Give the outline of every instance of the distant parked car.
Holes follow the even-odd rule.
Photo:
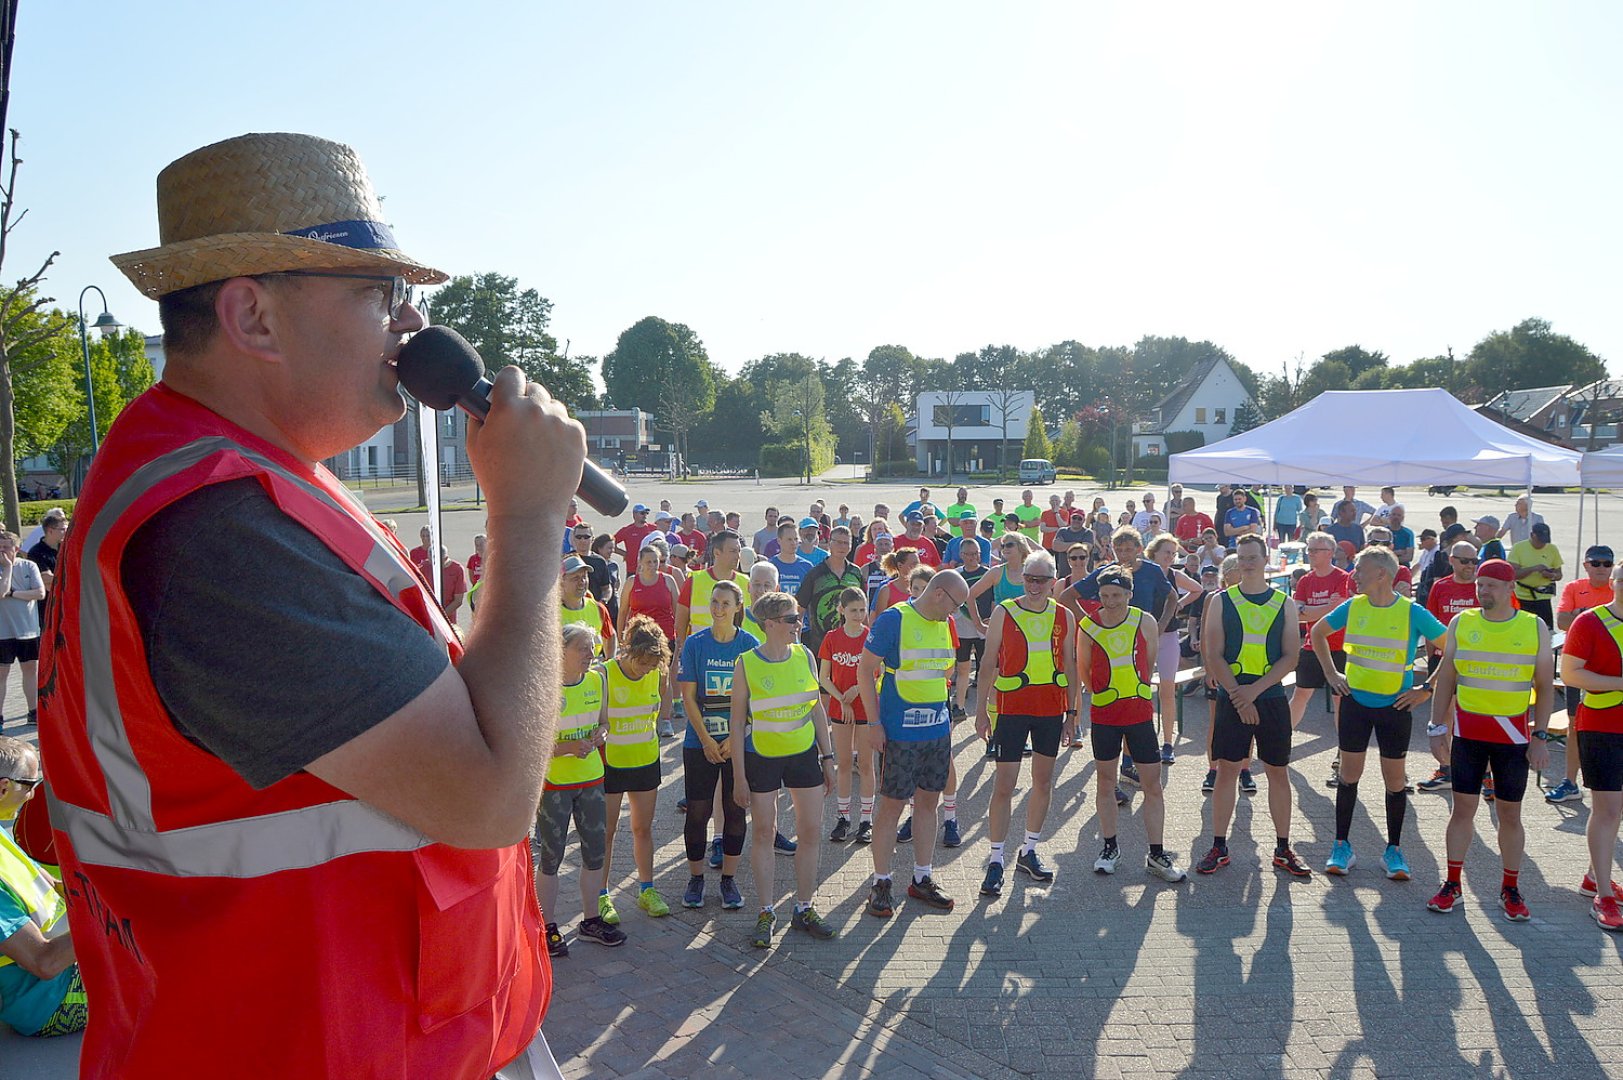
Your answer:
[[[1047,484],[1057,482],[1057,472],[1052,462],[1047,459],[1025,459],[1020,462],[1018,474],[1018,481],[1023,484]]]

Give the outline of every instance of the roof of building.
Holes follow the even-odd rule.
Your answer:
[[[1472,407],[1477,413],[1517,433],[1554,445],[1570,449],[1575,448],[1570,441],[1529,423],[1518,417],[1502,411],[1492,403]]]
[[[1572,397],[1586,403],[1619,399],[1623,397],[1623,379],[1603,379],[1577,388],[1569,388]]]
[[[1222,357],[1214,353],[1197,362],[1183,380],[1153,408],[1159,419],[1145,425],[1139,434],[1163,434],[1167,429],[1167,425],[1174,420],[1219,363],[1227,364]]]
[[[1571,384],[1557,385],[1504,391],[1486,404],[1500,414],[1526,421],[1537,414],[1574,389]]]

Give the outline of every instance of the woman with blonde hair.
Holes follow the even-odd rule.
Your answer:
[[[605,747],[605,783],[607,832],[605,849],[606,881],[599,897],[599,916],[612,925],[619,922],[606,886],[612,877],[612,857],[623,795],[629,797],[633,850],[639,886],[637,905],[652,918],[669,915],[669,906],[654,886],[651,827],[661,775],[659,739],[655,724],[669,689],[670,639],[649,615],[637,614],[626,621],[616,657],[604,665],[608,729]]]
[[[888,580],[879,590],[875,600],[874,612],[876,616],[894,604],[904,602],[911,597],[910,576],[919,565],[918,549],[903,548],[894,550],[881,560],[881,567],[888,576]]]

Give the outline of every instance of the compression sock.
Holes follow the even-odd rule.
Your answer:
[[[1342,779],[1336,791],[1336,841],[1346,841],[1349,837],[1353,814],[1357,803],[1358,782]]]
[[[1457,885],[1461,884],[1461,877],[1463,866],[1463,861],[1457,861],[1449,860],[1447,863],[1447,881]]]
[[[1399,846],[1407,807],[1407,793],[1401,790],[1396,792],[1388,791],[1385,795],[1388,843],[1392,846]]]

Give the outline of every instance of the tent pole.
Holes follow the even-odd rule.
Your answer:
[[[1577,546],[1573,554],[1574,560],[1579,560],[1584,549],[1583,536],[1585,501],[1586,490],[1580,485],[1580,499],[1577,534]],[[1595,512],[1598,517],[1598,504]]]

